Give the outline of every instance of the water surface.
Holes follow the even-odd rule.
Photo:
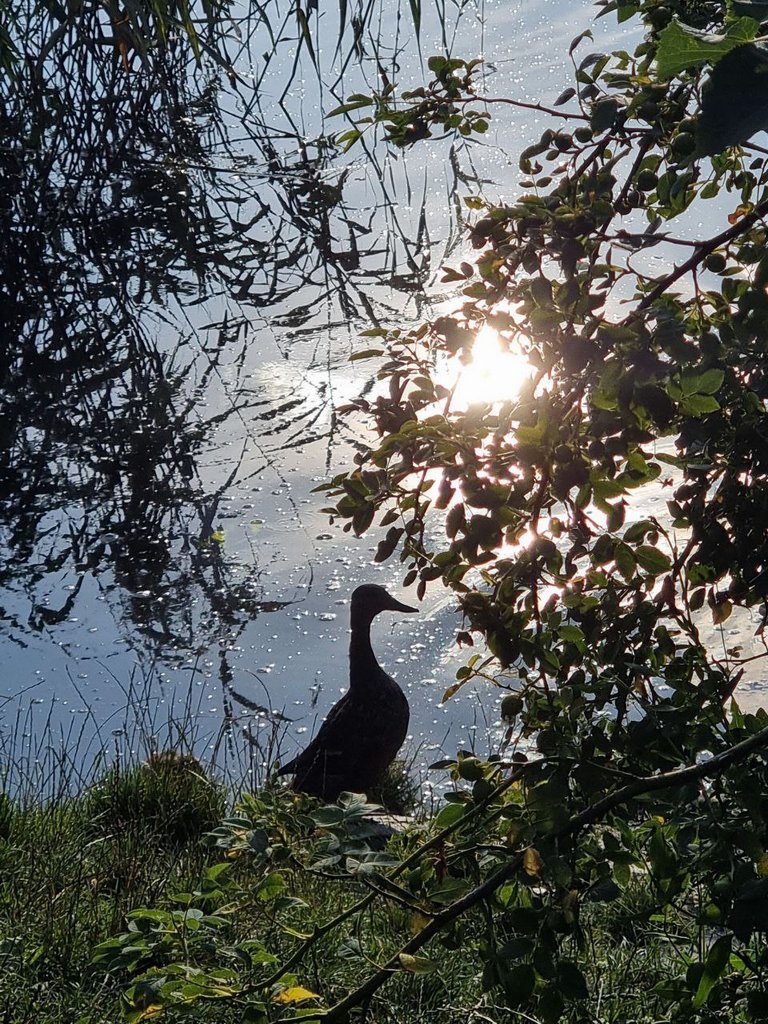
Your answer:
[[[291,6],[275,1],[261,10],[236,7],[227,48],[236,79],[210,60],[190,69],[180,46],[154,71],[87,53],[73,34],[68,47],[53,48],[25,96],[3,86],[2,173],[4,332],[0,475],[0,637],[5,671],[0,682],[0,727],[34,759],[48,746],[75,741],[83,759],[137,721],[129,743],[166,742],[169,729],[222,756],[244,742],[258,764],[305,742],[346,684],[348,599],[355,585],[382,581],[403,599],[400,564],[374,565],[375,537],[356,539],[329,521],[315,487],[349,465],[364,428],[338,408],[375,387],[375,366],[349,361],[367,327],[415,324],[451,300],[439,267],[472,255],[464,236],[464,195],[513,196],[517,188],[517,154],[543,130],[538,113],[495,109],[489,135],[475,144],[436,138],[397,152],[371,132],[346,155],[330,142],[345,122],[325,115],[353,91],[371,91],[386,73],[405,87],[424,81],[428,55],[484,56],[484,88],[492,95],[550,102],[570,83],[569,40],[590,23],[591,4],[525,0],[429,6],[417,41],[408,4],[380,0],[357,43],[350,25],[341,36],[336,11],[314,11],[314,54],[299,44]],[[498,700],[490,690],[440,702],[462,659],[452,640],[458,624],[450,597],[436,586],[413,617],[382,616],[373,629],[379,659],[408,691],[413,717],[406,753],[422,766],[462,745],[486,753],[498,732]],[[596,49],[619,44],[622,32],[607,17],[594,25]]]

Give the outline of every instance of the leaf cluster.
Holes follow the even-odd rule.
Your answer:
[[[707,603],[717,624],[738,604],[764,607],[767,586],[764,335],[768,313],[764,215],[767,209],[765,158],[731,147],[706,160],[696,149],[703,68],[697,65],[667,83],[658,74],[659,35],[653,28],[634,54],[592,55],[575,64],[579,104],[589,122],[571,134],[551,127],[520,155],[524,193],[506,206],[468,198],[479,214],[470,235],[479,257],[446,277],[464,283],[462,308],[406,334],[398,330],[387,334],[387,360],[380,365],[381,394],[354,404],[374,422],[382,441],[332,484],[336,513],[362,534],[381,512],[380,561],[398,551],[407,565],[406,584],[440,580],[457,592],[471,631],[480,632],[500,664],[565,682],[575,668],[594,678],[610,665],[626,689],[632,689],[639,664],[645,677],[670,673],[696,687],[701,681],[697,611]],[[525,355],[532,375],[503,399],[459,408],[434,368],[443,360],[470,362],[475,335],[483,327],[496,331],[502,346]],[[719,196],[732,209],[727,226],[707,239],[675,237],[672,225],[693,205]],[[648,487],[667,488],[667,512],[638,519],[632,507]],[[437,547],[428,527],[441,516],[446,543]],[[655,271],[647,253],[658,246],[668,256]],[[562,628],[579,631],[581,643],[563,640]]]
[[[766,151],[752,136],[766,126],[763,41],[768,16],[765,4],[610,2],[598,5],[621,20],[642,19],[645,34],[633,51],[581,54],[590,32],[573,40],[574,86],[557,100],[564,110],[520,156],[521,191],[504,204],[466,196],[476,216],[468,238],[477,255],[444,275],[458,290],[458,310],[410,330],[368,331],[383,344],[377,365],[379,389],[352,404],[377,431],[378,439],[330,484],[331,512],[357,534],[381,528],[377,560],[398,556],[419,596],[435,581],[453,590],[465,620],[458,642],[482,647],[447,690],[446,698],[479,673],[508,692],[505,743],[535,746],[539,815],[551,826],[625,780],[666,772],[723,750],[724,737],[750,725],[730,699],[748,664],[763,658],[768,592],[768,383],[765,376],[768,299]],[[722,978],[764,969],[739,947],[760,926],[750,903],[762,899],[763,836],[746,852],[745,822],[761,820],[744,777],[735,772],[724,798],[692,789],[647,798],[645,824],[631,811],[613,815],[591,834],[598,847],[610,826],[630,859],[597,875],[577,854],[566,884],[577,890],[627,883],[627,872],[651,864],[664,907],[709,915],[728,931],[662,996],[675,1002],[674,1019],[693,1019],[723,998],[733,1013],[740,997]],[[462,405],[447,366],[458,382],[481,329],[494,331],[501,350],[525,358],[530,372],[493,395]],[[565,984],[556,967],[539,971],[533,960],[515,966],[513,985],[526,1012],[544,1019],[559,1019],[538,1001],[548,977],[557,993]],[[756,651],[730,646],[721,627],[731,617],[756,635]],[[543,910],[537,909],[531,956],[541,955]],[[527,836],[545,865],[560,853]],[[460,759],[454,769],[463,779],[480,769]],[[737,1011],[752,1020],[757,996]],[[721,630],[721,652],[707,637]],[[707,905],[693,907],[694,890]]]
[[[367,125],[384,125],[385,139],[395,146],[408,146],[433,135],[433,130],[440,128],[445,135],[455,132],[462,136],[482,135],[488,130],[488,111],[471,107],[474,95],[473,76],[482,63],[478,58],[468,61],[457,58],[434,56],[429,58],[428,65],[435,77],[424,86],[397,95],[395,84],[386,81],[382,90],[371,95],[353,94],[343,103],[330,112],[330,116],[354,113],[364,108],[373,107],[371,114],[357,119],[355,127],[337,135],[336,142],[346,150],[359,141]]]
[[[469,956],[483,964],[479,990],[514,1010],[547,1022],[589,1020],[599,979],[590,963],[595,924],[602,917],[613,930],[634,929],[646,936],[664,920],[678,932],[678,950],[667,958],[665,970],[646,974],[641,1001],[648,1020],[759,1020],[767,961],[762,939],[768,870],[767,715],[743,716],[737,710],[721,732],[722,748],[706,762],[628,781],[626,773],[561,752],[559,759],[516,754],[510,762],[464,755],[432,767],[450,771],[458,783],[440,812],[430,823],[405,833],[384,851],[372,849],[371,807],[362,795],[343,794],[336,805],[320,807],[306,798],[270,792],[245,799],[237,814],[217,828],[210,838],[224,860],[207,870],[196,890],[175,894],[167,905],[132,911],[125,931],[95,949],[95,965],[125,978],[127,1019],[136,1022],[167,1012],[235,1006],[248,1021],[343,1020],[352,1008],[363,1005],[393,977],[437,975]],[[311,964],[329,959],[332,950],[364,967],[352,991],[336,989],[328,969],[313,974]],[[622,902],[636,903],[638,889],[645,894],[633,920],[623,917]],[[251,922],[247,939],[235,934],[234,922],[245,914]],[[336,913],[327,914],[329,887],[339,894]],[[324,887],[322,899],[305,888],[308,877]]]

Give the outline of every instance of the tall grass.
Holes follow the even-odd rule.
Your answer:
[[[140,905],[152,904],[199,877],[211,855],[199,840],[223,815],[231,799],[224,779],[248,786],[263,776],[263,752],[239,736],[234,723],[207,736],[193,685],[178,714],[158,701],[153,675],[135,675],[128,684],[124,709],[105,725],[91,715],[73,716],[66,728],[54,719],[55,704],[43,717],[34,716],[41,706],[20,700],[13,715],[6,703],[4,726],[0,733],[0,940],[0,1020],[97,1021],[120,1019],[119,990],[107,975],[92,972],[92,948],[121,928],[126,914]],[[205,765],[192,754],[193,748],[208,752]]]
[[[121,1020],[120,988],[125,979],[93,964],[93,949],[123,929],[127,915],[139,907],[172,906],[175,894],[199,888],[206,869],[221,856],[202,840],[222,820],[239,795],[259,789],[279,751],[280,731],[272,728],[262,743],[234,722],[208,736],[192,689],[179,717],[152,699],[152,678],[133,680],[123,712],[106,728],[81,715],[65,730],[56,726],[52,711],[37,722],[30,706],[21,704],[0,733],[3,776],[0,788],[0,1021],[84,1022]],[[414,790],[400,771],[383,787],[382,798],[398,801],[397,811],[413,800]],[[234,925],[239,933],[246,936],[252,923],[245,914]],[[322,914],[321,886],[311,893]],[[192,751],[207,755],[204,764]]]
[[[269,716],[257,705],[238,714],[232,711],[221,718],[207,716],[203,689],[194,685],[195,677],[191,676],[185,693],[174,690],[175,701],[164,701],[162,686],[154,671],[135,671],[123,688],[124,703],[104,720],[99,720],[93,710],[87,710],[88,695],[80,695],[86,712],[63,718],[54,698],[46,707],[23,694],[0,703],[0,789],[24,806],[58,802],[82,794],[109,770],[126,772],[167,750],[179,756],[194,755],[205,772],[219,777],[233,793],[261,787],[280,754],[288,723],[279,716]]]
[[[71,774],[50,800],[20,804],[5,795],[0,812],[0,1020],[72,1021],[109,1020],[120,1018],[118,990],[107,975],[92,972],[92,947],[121,928],[126,914],[140,905],[157,903],[175,889],[198,879],[210,855],[199,842],[202,831],[212,826],[226,807],[223,788],[200,772],[164,772],[142,764],[118,773],[114,767],[94,786],[78,796],[61,796],[72,783]],[[146,786],[145,776],[154,775],[153,785]]]

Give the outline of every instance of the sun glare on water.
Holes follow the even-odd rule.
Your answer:
[[[497,331],[489,326],[485,326],[478,331],[472,350],[472,357],[470,363],[460,368],[454,392],[453,407],[464,407],[479,403],[495,403],[513,399],[518,395],[524,383],[532,375],[532,368],[525,358],[518,352],[507,350],[503,347]]]

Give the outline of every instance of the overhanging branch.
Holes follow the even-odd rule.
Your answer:
[[[546,840],[557,840],[576,833],[586,826],[601,820],[613,809],[642,795],[660,790],[684,785],[707,778],[716,778],[733,765],[744,761],[753,753],[768,746],[768,727],[707,761],[658,775],[639,778],[600,800],[573,817],[563,826],[552,831],[542,838]],[[522,866],[525,850],[521,850],[483,882],[440,912],[392,956],[384,966],[371,975],[349,995],[326,1011],[317,1011],[316,1019],[328,1022],[344,1020],[350,1010],[364,1003],[396,973],[403,970],[401,956],[413,955],[452,922],[474,907],[489,899],[505,882],[510,880]],[[300,1018],[283,1018],[282,1024],[299,1024]]]

